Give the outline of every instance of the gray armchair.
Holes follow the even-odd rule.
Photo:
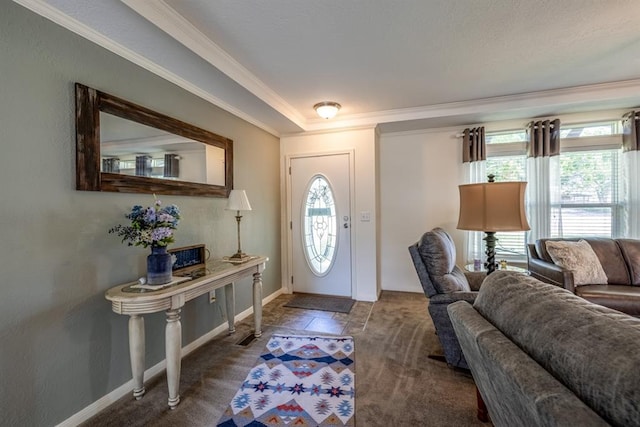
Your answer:
[[[461,300],[465,300],[472,304],[475,300],[477,293],[487,273],[481,272],[464,272],[456,264],[456,251],[454,242],[448,233],[441,228],[436,228],[425,233],[418,242],[409,247],[409,251],[425,294],[429,300],[428,309],[444,352],[444,357],[448,365],[456,368],[469,369],[457,339],[446,308],[450,303]]]

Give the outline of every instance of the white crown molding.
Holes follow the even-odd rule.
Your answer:
[[[238,62],[219,46],[206,36],[191,23],[162,0],[157,0],[152,2],[145,0],[120,0],[125,4],[196,54],[205,60],[284,116],[299,127],[304,128],[305,119],[300,113],[257,77]]]
[[[364,126],[376,124],[475,114],[488,114],[509,111],[526,110],[537,107],[543,107],[550,108],[576,105],[613,100],[630,99],[640,93],[640,79],[580,86],[543,91],[448,103],[436,104],[428,106],[382,111],[344,116],[331,120],[316,119],[308,121],[305,130],[313,131]]]
[[[461,130],[462,126],[444,126],[442,127],[435,127],[426,129],[422,129],[408,130],[398,131],[384,132],[381,136],[382,139],[399,137],[420,135],[424,135],[436,133],[452,133],[451,139],[460,139],[457,135]],[[476,125],[465,125],[465,127],[476,127]]]
[[[13,0],[14,2],[88,40],[135,64],[184,89],[189,92],[258,127],[275,136],[279,137],[279,131],[236,108],[205,90],[155,63],[107,37],[86,25],[74,19],[42,0]]]
[[[329,127],[317,129],[304,130],[299,132],[293,132],[283,133],[279,136],[282,138],[299,136],[303,134],[307,135],[326,134],[338,132],[344,132],[364,130],[369,130],[373,129],[374,131],[378,132],[378,125],[375,123],[366,123],[368,124],[353,126],[346,126],[337,128],[335,127]]]

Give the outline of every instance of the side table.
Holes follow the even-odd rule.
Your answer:
[[[506,268],[502,268],[498,266],[495,271],[499,271],[503,270],[510,271],[514,271],[519,272],[524,274],[528,274],[528,270],[524,268],[511,265],[507,265],[507,267]],[[464,267],[465,270],[469,272],[485,272],[487,271],[483,264],[479,270],[474,269],[474,264],[466,264]]]

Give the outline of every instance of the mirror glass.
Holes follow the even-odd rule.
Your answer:
[[[233,140],[97,90],[76,82],[76,189],[86,191],[102,191],[218,197],[227,197],[233,186]]]
[[[174,180],[223,186],[225,185],[225,154],[223,149],[144,125],[109,114],[100,111],[100,138],[101,172]]]

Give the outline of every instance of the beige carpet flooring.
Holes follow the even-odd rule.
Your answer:
[[[183,359],[180,387],[181,402],[175,410],[168,410],[166,381],[163,374],[144,382],[148,393],[138,402],[130,396],[122,398],[82,425],[91,426],[214,426],[253,365],[273,332],[308,334],[348,334],[354,336],[356,349],[356,425],[360,427],[431,426],[491,426],[476,419],[475,387],[470,376],[448,368],[444,363],[429,359],[428,355],[441,350],[427,311],[427,301],[423,294],[384,292],[377,303],[357,302],[350,314],[335,313],[282,307],[292,296],[284,294],[265,306],[263,336],[246,346],[236,344],[251,332],[252,317],[239,323],[235,334],[218,336]]]

